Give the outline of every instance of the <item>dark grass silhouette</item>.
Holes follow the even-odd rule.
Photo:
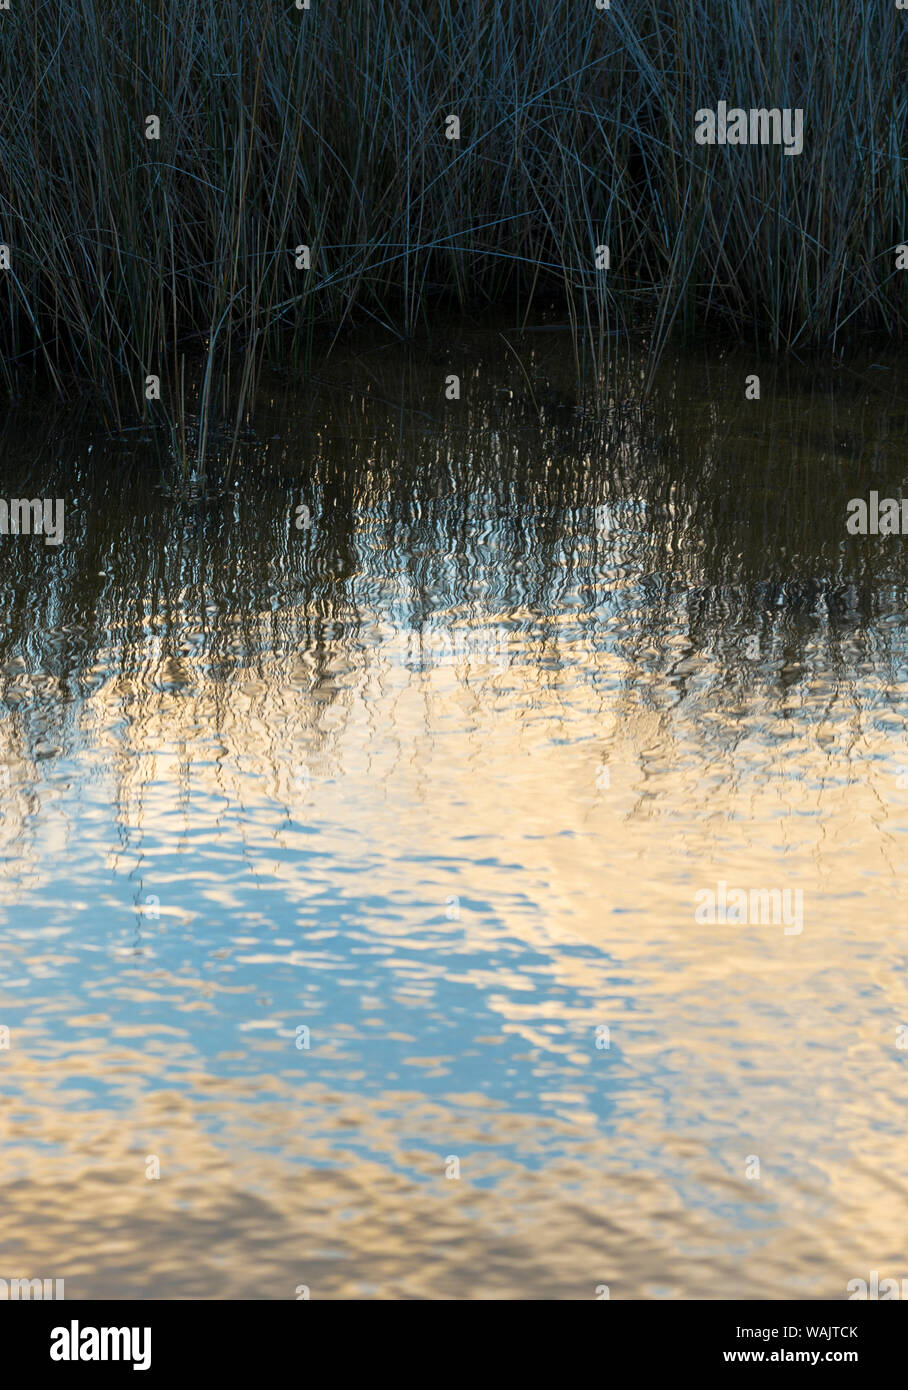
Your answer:
[[[284,0],[229,4],[213,0],[60,0],[52,6],[20,3],[0,16],[0,240],[10,246],[11,268],[0,273],[0,381],[13,393],[44,377],[63,395],[93,392],[113,424],[146,411],[145,376],[161,376],[164,412],[186,452],[185,360],[202,359],[195,445],[202,458],[210,421],[228,410],[237,430],[262,362],[306,363],[315,333],[376,320],[402,336],[426,328],[438,308],[514,302],[519,321],[556,294],[572,327],[575,361],[606,365],[617,335],[646,325],[653,363],[672,332],[692,338],[727,330],[767,348],[845,347],[857,331],[901,337],[908,322],[908,274],[895,269],[895,246],[908,239],[908,185],[903,150],[908,132],[908,15],[894,1],[688,0],[682,5],[620,0],[601,12],[592,0],[386,2],[313,0],[308,12]],[[776,147],[701,147],[693,139],[695,110],[724,100],[732,105],[804,109],[804,151],[792,159]],[[296,269],[294,247],[311,246],[311,270]],[[611,268],[596,271],[594,247],[609,245]],[[461,119],[461,140],[445,139],[446,115]],[[160,117],[161,139],[144,138],[150,114]]]

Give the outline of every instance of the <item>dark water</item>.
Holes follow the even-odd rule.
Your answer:
[[[884,355],[775,371],[739,354],[670,360],[641,405],[642,361],[617,361],[601,424],[575,407],[568,340],[553,331],[511,340],[522,366],[496,333],[453,329],[442,350],[390,351],[372,344],[323,366],[314,382],[269,381],[232,472],[216,443],[204,479],[168,463],[152,431],[105,439],[51,410],[13,412],[3,426],[2,496],[64,498],[65,542],[0,535],[0,1023],[11,1031],[0,1057],[0,1277],[64,1277],[67,1296],[331,1297],[598,1297],[842,1297],[851,1278],[903,1276],[908,1187],[904,1173],[908,781],[907,538],[848,536],[846,502],[873,489],[899,497],[908,469],[908,399],[903,360]],[[798,923],[698,921],[697,895],[718,885],[802,895]],[[744,401],[744,376],[757,369],[763,398]],[[461,400],[444,398],[450,372],[461,375]]]

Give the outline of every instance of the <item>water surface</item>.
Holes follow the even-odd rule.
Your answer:
[[[50,411],[13,412],[3,427],[2,495],[65,498],[66,542],[0,536],[0,1020],[11,1036],[0,1056],[0,1277],[64,1277],[67,1297],[314,1297],[594,1298],[605,1284],[613,1298],[841,1298],[852,1277],[903,1277],[908,1190],[900,1158],[905,1129],[905,885],[908,866],[908,540],[846,535],[846,501],[873,488],[899,497],[908,458],[908,400],[901,360],[887,355],[761,371],[762,400],[743,400],[752,360],[739,352],[667,361],[647,402],[638,401],[642,361],[617,361],[600,423],[574,405],[569,342],[555,331],[512,339],[524,369],[494,331],[455,330],[432,352],[374,345],[329,361],[310,383],[270,379],[230,474],[216,445],[204,479],[166,462],[152,430],[106,438]],[[718,885],[802,892],[803,930],[696,920],[697,893]],[[445,399],[448,374],[461,375],[461,400]]]

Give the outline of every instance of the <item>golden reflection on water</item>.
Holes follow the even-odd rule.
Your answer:
[[[95,473],[80,475],[83,528],[59,557],[12,551],[1,658],[0,1021],[12,1029],[2,1066],[0,1276],[65,1277],[67,1297],[294,1297],[302,1284],[316,1297],[591,1297],[606,1283],[613,1298],[836,1298],[871,1269],[900,1278],[908,1191],[897,1160],[904,1129],[905,895],[908,765],[904,558],[845,546],[840,502],[861,470],[864,445],[835,463],[844,418],[862,440],[868,403],[789,386],[783,417],[749,433],[725,398],[690,423],[697,374],[681,363],[653,408],[655,437],[628,429],[601,452],[563,426],[495,443],[493,405],[476,406],[453,434],[393,434],[393,411],[353,425],[334,404],[321,431],[298,421],[300,457],[261,455],[262,480],[199,510],[150,490],[112,494]],[[718,884],[803,892],[803,929],[697,921],[696,893]],[[867,437],[880,467],[904,456],[905,430],[884,398]],[[295,538],[287,517],[302,495],[312,499],[314,534]],[[795,476],[800,488],[781,516],[765,503]]]

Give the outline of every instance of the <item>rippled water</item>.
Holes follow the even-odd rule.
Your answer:
[[[559,333],[528,334],[510,353],[495,332],[454,331],[441,352],[376,349],[332,361],[309,386],[269,382],[237,467],[183,480],[149,434],[100,439],[49,413],[12,414],[3,427],[2,495],[65,498],[66,542],[0,536],[0,847],[0,1023],[11,1031],[0,1057],[0,1277],[65,1277],[67,1296],[330,1297],[506,1297],[611,1298],[844,1297],[850,1278],[903,1275],[905,1082],[905,882],[908,865],[907,539],[847,536],[846,501],[871,489],[900,496],[908,462],[908,393],[897,357],[761,373],[762,401],[744,401],[744,354],[667,362],[647,403],[638,403],[641,362],[617,362],[603,428],[571,402],[569,344]],[[719,885],[802,893],[802,927],[697,920],[698,895]],[[447,373],[461,374],[462,399],[445,400]]]

